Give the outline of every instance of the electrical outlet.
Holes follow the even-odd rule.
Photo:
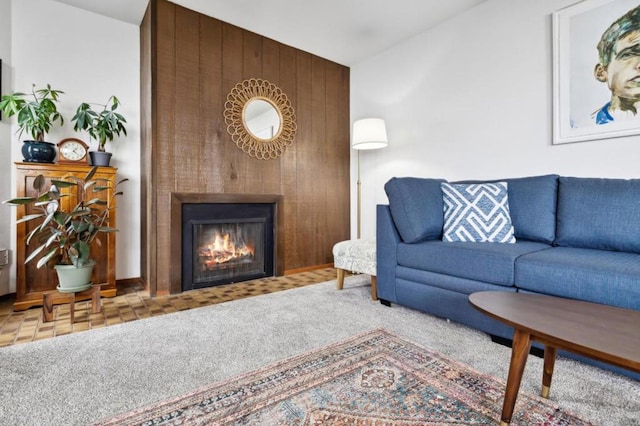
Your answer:
[[[8,265],[9,261],[8,257],[9,251],[8,249],[0,249],[0,267]]]

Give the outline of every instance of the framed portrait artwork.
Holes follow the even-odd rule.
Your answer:
[[[560,144],[640,134],[640,0],[584,0],[553,13],[553,144]]]

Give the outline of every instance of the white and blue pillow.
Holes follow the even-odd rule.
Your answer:
[[[508,199],[508,187],[506,182],[463,184],[451,184],[442,182],[441,187],[444,205],[444,216],[443,241],[452,242],[484,242],[515,243],[514,231],[510,215]]]

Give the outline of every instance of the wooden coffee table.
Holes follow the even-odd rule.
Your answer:
[[[469,295],[469,301],[474,307],[487,315],[515,328],[511,358],[500,425],[508,425],[511,420],[522,376],[532,340],[544,344],[544,363],[541,396],[548,398],[557,350],[563,349],[640,373],[640,311],[630,310],[604,305],[549,296],[504,292],[479,292]]]

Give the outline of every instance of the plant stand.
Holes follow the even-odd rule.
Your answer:
[[[74,321],[75,301],[92,300],[92,313],[97,313],[101,312],[100,285],[95,283],[91,288],[80,292],[66,293],[62,293],[56,290],[43,293],[43,322],[49,322],[53,320],[53,307],[55,304],[70,303],[70,321],[72,325]]]

